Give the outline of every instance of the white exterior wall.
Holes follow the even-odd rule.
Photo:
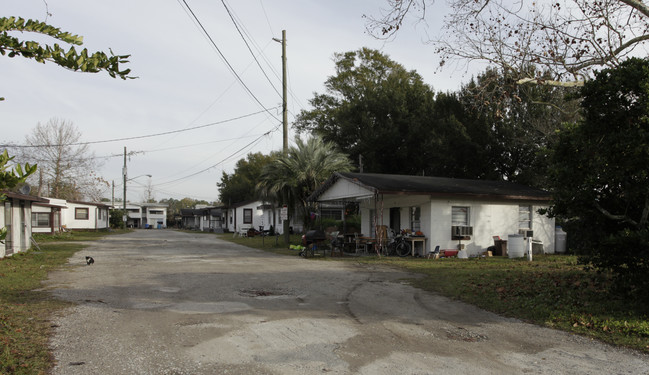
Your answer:
[[[543,241],[544,253],[549,254],[554,254],[556,251],[555,235],[556,229],[556,224],[554,218],[550,218],[545,215],[538,214],[538,209],[546,209],[550,207],[546,205],[532,205],[533,212],[532,227],[534,234],[534,239]]]
[[[67,209],[62,209],[61,214],[61,225],[65,226],[69,229],[106,229],[109,225],[109,216],[107,207],[99,206],[88,204],[70,202],[66,202]],[[77,208],[88,208],[88,219],[76,219],[75,214]],[[101,220],[99,217],[99,212],[101,209]]]
[[[260,201],[256,201],[245,205],[227,209],[225,218],[224,227],[228,229],[229,232],[235,232],[242,228],[249,228],[253,227],[258,230],[261,225],[263,225],[265,229],[269,229],[270,225],[274,225],[275,232],[278,233],[283,234],[283,224],[281,220],[281,207],[275,208],[275,217],[276,223],[273,223],[273,211],[270,209],[259,210],[256,208],[264,204]],[[303,225],[299,222],[300,218],[297,212],[294,212],[290,219],[289,226],[293,227],[294,233],[299,233],[303,232]],[[243,224],[243,208],[249,208],[253,210],[253,224]]]
[[[30,237],[31,239],[31,202],[8,197],[5,201],[0,202],[0,227],[4,227],[8,224],[5,220],[5,202],[10,202],[11,218],[11,236],[7,240],[5,244],[0,244],[0,258],[20,252],[28,250],[31,246]],[[24,207],[21,207],[21,203],[24,203]],[[7,248],[10,242],[11,247]]]
[[[528,202],[508,201],[510,202],[495,201],[487,202],[483,201],[452,199],[434,199],[424,196],[406,196],[402,197],[388,197],[383,200],[383,225],[389,226],[390,207],[401,207],[400,216],[401,228],[392,228],[396,230],[410,228],[410,207],[417,206],[421,208],[420,222],[422,231],[427,239],[425,251],[429,251],[438,245],[443,249],[456,249],[460,241],[452,239],[451,230],[452,222],[452,206],[459,206],[469,207],[469,225],[473,226],[473,236],[468,240],[461,241],[469,255],[477,255],[494,245],[493,236],[499,236],[506,241],[508,234],[518,234],[519,205],[532,205],[533,212],[532,223],[532,229],[534,233],[534,239],[542,241],[545,253],[555,253],[555,220],[537,213],[538,209],[548,207],[535,205]],[[370,215],[375,206],[373,200],[361,201],[361,232],[366,236],[374,236]]]
[[[161,227],[166,229],[167,225],[167,207],[161,206],[160,207],[154,206],[146,206],[141,209],[146,212],[143,216],[146,218],[146,222],[142,222],[144,227],[144,224],[148,224],[154,228],[158,228],[159,221],[161,223]],[[162,214],[152,214],[151,211],[162,211]]]
[[[236,230],[246,229],[253,228],[258,229],[261,224],[261,216],[264,212],[256,208],[262,204],[260,201],[255,201],[242,206],[236,207],[236,213],[235,217],[236,221]],[[244,223],[244,210],[249,209],[252,211],[252,223]]]

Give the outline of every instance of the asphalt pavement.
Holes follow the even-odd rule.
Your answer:
[[[505,318],[410,286],[407,280],[416,276],[394,269],[362,265],[356,262],[315,261],[294,256],[280,256],[217,239],[215,235],[151,229],[110,236],[96,242],[70,259],[68,265],[50,275],[45,287],[59,298],[76,303],[53,320],[56,332],[50,343],[57,363],[53,374],[465,374],[649,374],[649,356],[603,344],[590,339]],[[92,256],[96,263],[87,266],[84,256]]]

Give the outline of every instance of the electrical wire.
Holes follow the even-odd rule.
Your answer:
[[[212,165],[197,172],[195,172],[186,176],[169,181],[157,184],[154,186],[166,185],[170,184],[190,178],[208,171],[217,166],[223,163],[259,141],[265,136],[266,136],[277,130],[279,126],[272,129],[258,137],[254,140],[241,148],[220,161]]]
[[[260,111],[253,113],[229,119],[203,125],[177,130],[153,134],[112,139],[107,140],[84,142],[55,145],[51,144],[45,145],[22,145],[0,144],[0,147],[11,148],[27,148],[50,147],[73,146],[106,143],[122,141],[155,137],[164,135],[175,134],[188,131],[219,125],[249,117],[263,113],[268,112],[268,108]],[[277,106],[270,109],[276,109],[281,107]]]
[[[281,99],[282,95],[272,82],[263,68],[260,63],[255,54],[248,43],[232,13],[226,4],[225,0],[221,0],[222,3],[225,9],[233,23],[237,31],[241,37],[248,50],[257,64],[259,68],[271,86]]]
[[[236,78],[242,86],[255,101],[269,114],[273,117],[276,121],[281,122],[281,120],[273,115],[270,109],[266,108],[252,91],[245,83],[228,60],[221,51],[211,36],[198,18],[194,11],[189,5],[186,0],[181,0],[185,5],[202,30],[216,50],[221,57],[224,61],[231,72]]]

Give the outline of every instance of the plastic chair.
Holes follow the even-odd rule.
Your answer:
[[[362,235],[363,234],[355,233],[354,234],[355,241],[356,247],[355,251],[357,255],[358,254],[366,251],[365,245],[360,242],[362,242],[360,238]]]
[[[432,255],[434,259],[435,259],[439,258],[440,252],[440,245],[437,245],[433,251],[428,252],[427,257],[427,259],[430,259],[431,255]]]

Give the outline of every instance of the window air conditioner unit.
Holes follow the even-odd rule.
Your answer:
[[[524,237],[533,237],[533,231],[528,229],[519,229],[518,235],[519,234],[524,235]]]
[[[473,234],[473,227],[471,226],[452,226],[452,236],[455,237],[459,237],[472,236]]]

